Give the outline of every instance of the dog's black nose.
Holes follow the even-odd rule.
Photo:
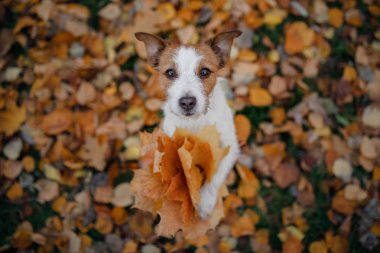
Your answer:
[[[197,101],[196,102],[196,98],[191,96],[186,96],[188,97],[183,97],[179,99],[179,104],[181,108],[188,112],[192,110],[195,106]]]

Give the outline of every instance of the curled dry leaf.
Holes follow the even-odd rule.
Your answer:
[[[185,237],[190,238],[198,237],[206,232],[207,230],[215,227],[224,214],[220,197],[214,210],[209,219],[205,220],[200,220],[197,215],[197,207],[200,200],[200,189],[203,183],[210,181],[219,163],[228,152],[229,148],[221,148],[219,138],[220,138],[215,126],[208,126],[203,129],[194,135],[183,129],[177,129],[172,139],[161,132],[150,134],[146,133],[142,134],[142,158],[145,162],[146,167],[136,171],[133,179],[131,183],[131,189],[135,196],[135,207],[139,208],[146,211],[158,213],[161,218],[160,222],[156,228],[157,234],[166,236],[173,235],[178,231],[182,230]]]

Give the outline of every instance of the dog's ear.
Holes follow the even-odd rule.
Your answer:
[[[232,30],[234,31],[229,31],[220,33],[218,34],[214,37],[206,41],[205,43],[209,45],[217,56],[219,60],[219,64],[222,68],[227,62],[229,58],[232,44],[234,39],[235,38],[240,36],[242,32],[238,30]]]
[[[168,43],[157,36],[155,35],[142,32],[137,32],[139,33],[135,33],[135,37],[140,41],[144,42],[146,49],[148,62],[154,67],[156,68],[157,67],[159,62],[159,58],[162,52],[168,44]]]

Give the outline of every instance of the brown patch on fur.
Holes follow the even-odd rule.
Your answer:
[[[169,69],[174,69],[178,75],[178,70],[176,65],[173,60],[175,54],[177,50],[181,45],[176,43],[177,44],[171,44],[166,47],[162,52],[160,56],[157,69],[159,73],[159,81],[162,86],[166,89],[170,86],[173,81],[169,79],[165,76],[165,72]]]
[[[199,54],[203,56],[196,70],[197,71],[196,73],[200,79],[203,85],[204,89],[206,95],[209,96],[216,84],[217,77],[217,73],[220,68],[219,64],[218,63],[218,58],[213,51],[209,45],[203,44],[200,44],[192,46],[197,52]],[[201,78],[200,76],[200,72],[202,68],[206,68],[210,70],[211,71],[210,75],[206,78]]]

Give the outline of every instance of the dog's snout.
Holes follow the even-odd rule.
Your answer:
[[[190,111],[191,110],[195,107],[196,103],[197,102],[195,97],[189,96],[185,96],[187,97],[183,97],[179,99],[179,103],[180,107],[186,111]]]

